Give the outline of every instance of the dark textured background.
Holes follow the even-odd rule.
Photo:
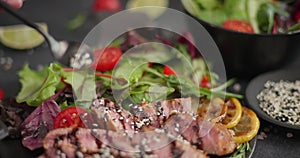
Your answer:
[[[27,0],[25,3],[23,8],[19,10],[34,21],[39,22],[46,22],[49,28],[49,32],[58,39],[76,40],[81,41],[90,30],[96,24],[104,17],[108,16],[108,14],[98,15],[96,16],[89,13],[88,21],[79,29],[75,31],[70,31],[65,28],[67,22],[72,18],[81,12],[84,11],[90,10],[92,0]],[[290,158],[295,157],[300,157],[300,131],[292,130],[274,125],[261,120],[261,131],[265,131],[268,137],[263,140],[258,140],[252,157],[277,158],[281,158],[285,157]],[[31,68],[37,68],[42,65],[44,65],[52,61],[52,58],[46,44],[44,44],[32,50],[24,51],[18,51],[6,48],[0,44],[0,58],[7,57],[11,57],[13,60],[13,67],[9,70],[4,70],[2,65],[0,65],[0,87],[4,89],[7,96],[12,96],[16,95],[20,87],[16,72],[26,63],[30,63]],[[41,151],[32,152],[22,147],[20,140],[14,140],[6,139],[0,142],[0,158],[21,157],[35,157],[39,155]],[[0,15],[0,26],[16,24],[20,22],[3,12]],[[293,61],[288,65],[281,66],[284,68],[291,68],[291,67],[299,69],[300,65],[300,51],[299,54],[299,58]],[[239,79],[238,84],[239,82],[242,88],[240,92],[243,94],[249,80],[250,79]],[[171,0],[171,7],[180,10],[182,10],[181,2]],[[293,135],[293,137],[289,138],[287,136],[288,133]]]

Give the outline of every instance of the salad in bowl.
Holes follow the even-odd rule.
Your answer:
[[[194,16],[208,23],[227,29],[242,32],[248,33],[265,34],[271,34],[286,33],[296,31],[300,28],[298,23],[300,15],[300,8],[299,10],[300,1],[294,0],[289,1],[279,0],[182,0],[183,5],[188,12]]]

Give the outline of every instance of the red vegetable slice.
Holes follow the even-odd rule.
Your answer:
[[[3,100],[4,98],[4,90],[0,88],[0,100]]]
[[[300,11],[297,11],[294,16],[294,19],[297,23],[300,19]]]
[[[82,108],[74,106],[75,107],[70,107],[63,110],[55,117],[53,125],[54,129],[59,128],[76,127],[86,127],[86,125],[90,118],[89,115],[88,111]],[[84,121],[86,120],[87,122]]]
[[[200,83],[200,87],[205,88],[211,88],[210,80],[209,76],[205,75],[204,75]]]
[[[94,0],[93,9],[95,12],[104,11],[108,11],[113,12],[121,10],[121,2],[118,0]]]
[[[171,68],[168,66],[164,66],[163,70],[163,74],[168,75],[175,75],[176,76],[177,75],[175,71]]]
[[[113,69],[120,59],[122,55],[122,52],[120,48],[116,47],[107,47],[103,49],[99,49],[94,52],[95,63],[91,67],[99,71],[108,71]]]
[[[226,20],[228,21],[224,22],[223,26],[224,28],[240,32],[250,33],[254,33],[254,30],[250,24],[246,22],[238,20]]]

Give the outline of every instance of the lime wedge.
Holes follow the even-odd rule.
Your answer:
[[[38,46],[44,42],[45,40],[42,35],[41,35],[35,30],[25,25],[10,25],[12,26],[8,26],[0,27],[0,42],[4,45],[10,48],[21,50],[27,49],[31,49]],[[47,32],[47,25],[44,23],[37,23],[41,28]]]
[[[126,5],[126,8],[129,9],[141,7],[145,7],[149,6],[156,7],[160,7],[160,8],[154,9],[156,8],[144,8],[140,10],[135,10],[137,11],[145,14],[149,17],[153,19],[155,19],[163,14],[165,10],[161,8],[161,7],[163,7],[167,8],[169,4],[169,0],[129,0]]]

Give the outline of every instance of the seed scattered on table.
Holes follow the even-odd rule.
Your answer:
[[[288,132],[287,135],[286,133],[287,138],[292,138],[293,137],[293,133]]]
[[[270,116],[282,122],[285,122],[294,125],[300,125],[300,80],[294,81],[296,82],[284,81],[282,80],[278,82],[271,81],[267,81],[264,85],[264,89],[257,95],[257,99],[259,100],[259,105],[262,110]]]

